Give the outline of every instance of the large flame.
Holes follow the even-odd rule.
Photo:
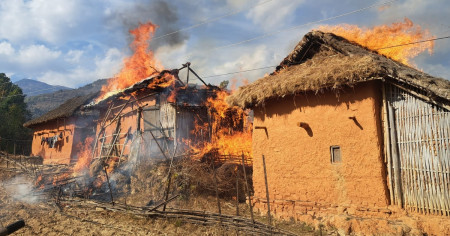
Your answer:
[[[408,45],[404,45],[415,42],[432,38],[430,32],[421,28],[420,26],[414,25],[412,21],[407,18],[405,18],[403,22],[394,23],[390,25],[382,25],[371,28],[360,28],[355,25],[344,24],[333,26],[327,25],[321,26],[317,29],[324,32],[330,32],[362,45],[381,54],[410,66],[412,65],[411,60],[413,58],[419,54],[427,50],[431,54],[433,51],[434,45],[433,41]],[[387,48],[394,45],[403,45],[403,46]]]
[[[200,158],[209,153],[215,153],[222,156],[235,156],[244,153],[247,155],[251,153],[251,143],[252,139],[251,130],[251,124],[246,120],[247,115],[242,109],[235,107],[229,107],[225,100],[229,93],[220,89],[216,94],[215,98],[209,98],[205,103],[209,110],[211,123],[197,124],[194,131],[195,134],[206,133],[210,130],[212,131],[211,140],[209,141],[198,143],[200,144],[192,148],[196,158]]]
[[[162,70],[163,66],[154,56],[153,52],[149,50],[150,42],[153,35],[157,27],[157,26],[149,22],[144,24],[140,24],[136,29],[130,30],[130,34],[134,35],[134,39],[130,46],[134,53],[131,57],[124,59],[124,66],[118,74],[114,78],[110,79],[106,85],[102,87],[101,94],[98,99],[98,101],[117,91],[128,87]]]
[[[76,149],[79,150],[78,153],[78,159],[73,169],[76,174],[81,172],[89,167],[91,163],[92,159],[92,146],[94,139],[93,137],[89,137],[85,139],[84,143],[81,142],[76,145]]]

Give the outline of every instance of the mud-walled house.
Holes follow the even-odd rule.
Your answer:
[[[107,94],[91,104],[87,105],[84,109],[96,109],[100,111],[100,116],[97,121],[96,138],[92,146],[94,159],[101,160],[109,165],[118,165],[123,161],[134,162],[139,160],[135,157],[144,156],[157,159],[170,159],[174,156],[184,153],[193,142],[200,141],[201,137],[192,135],[195,125],[208,120],[208,112],[204,104],[207,98],[212,97],[219,88],[211,85],[198,86],[184,82],[178,77],[179,69],[166,70],[149,77],[127,88],[112,94]],[[188,69],[185,65],[182,69]],[[208,138],[206,134],[202,138]]]
[[[298,219],[308,215],[317,217],[342,213],[346,209],[353,209],[352,214],[368,215],[381,214],[392,205],[398,206],[407,210],[450,215],[450,81],[434,77],[392,60],[333,34],[316,31],[307,34],[272,74],[241,88],[227,100],[230,104],[254,109],[253,151],[253,166],[254,204],[265,214],[267,205],[262,155],[265,161],[271,212],[281,217]]]
[[[94,98],[95,94],[83,96],[79,96],[68,100],[56,108],[39,117],[25,123],[24,126],[33,129],[32,156],[39,156],[43,158],[43,164],[70,164],[76,162],[78,156],[77,145],[89,136],[93,135],[95,131],[92,127],[93,121],[98,114],[93,111],[86,112],[79,109]]]

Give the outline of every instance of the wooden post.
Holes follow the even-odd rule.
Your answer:
[[[7,168],[9,168],[9,152],[8,143],[9,143],[7,140],[6,145],[6,152],[7,164]]]
[[[215,187],[216,196],[218,208],[219,215],[221,215],[221,208],[219,196],[218,185],[217,179],[215,166],[214,165],[214,160],[212,163],[213,173],[213,175]]]
[[[17,167],[16,160],[17,162],[16,157],[16,142],[14,139],[13,143],[14,141],[13,146],[13,159],[15,160],[14,165],[15,170]]]
[[[399,158],[397,146],[397,140],[396,136],[394,118],[395,114],[394,113],[394,109],[390,103],[388,106],[389,112],[389,116],[388,114],[389,120],[390,131],[391,145],[391,154],[393,165],[394,170],[395,192],[396,197],[397,201],[397,205],[401,207],[403,206],[402,198],[401,183],[401,178]]]
[[[386,160],[387,166],[387,170],[389,185],[390,200],[390,204],[394,204],[394,197],[393,182],[392,167],[391,148],[390,133],[389,135],[390,130],[388,122],[388,109],[386,95],[386,87],[384,81],[382,84],[382,98],[383,96],[382,105],[382,113],[384,132],[383,131],[384,137],[384,152]]]
[[[107,172],[107,168],[105,164],[104,169],[107,180],[108,187],[110,192],[111,202],[114,207],[114,203],[112,191],[110,184],[109,178]]]
[[[189,81],[189,75],[190,71],[189,68],[190,64],[188,64],[187,67],[187,80],[186,85],[188,85]]]
[[[166,160],[170,160],[169,159],[166,155],[166,154],[163,149],[158,142],[152,131],[149,129],[148,130],[150,133],[153,139],[157,145],[159,149],[163,155]]]
[[[247,179],[245,166],[244,153],[242,153],[242,164],[244,176],[245,183],[246,189],[248,200],[248,202],[250,210],[252,223],[255,223],[253,214],[253,210],[251,201],[250,196],[250,190],[249,188]]]
[[[171,184],[171,174],[173,162],[173,160],[176,154],[178,145],[177,147],[177,144],[174,149],[174,151],[171,157],[170,162],[168,174],[168,183],[165,194],[165,201],[168,201],[170,188]],[[167,210],[166,209],[166,204],[167,206],[166,202],[163,207],[163,211]],[[156,140],[155,141],[156,143]]]
[[[239,216],[239,171],[240,170],[236,169],[236,216]]]
[[[268,188],[267,173],[266,169],[265,158],[263,154],[262,157],[264,172],[264,176],[265,180],[266,194],[267,203],[268,213],[268,224],[271,225],[272,225],[271,223],[270,206],[269,192]]]

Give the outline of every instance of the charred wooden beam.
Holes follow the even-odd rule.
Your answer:
[[[194,74],[205,86],[209,87],[208,83],[207,85],[206,82],[202,79],[201,78],[196,72],[189,67],[188,66],[188,70]]]

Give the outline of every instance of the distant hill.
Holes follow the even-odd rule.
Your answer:
[[[21,79],[23,80],[16,81],[15,84],[19,86],[22,90],[22,92],[28,96],[35,96],[41,94],[49,93],[54,92],[61,90],[67,90],[72,89],[64,86],[57,86],[34,80],[28,79]]]
[[[51,93],[47,93],[34,96],[29,96],[25,97],[25,101],[27,105],[27,108],[30,112],[32,116],[32,119],[36,118],[57,107],[67,100],[77,96],[81,96],[100,91],[102,86],[107,83],[107,79],[101,79],[89,84],[84,86],[77,89],[61,90]]]

